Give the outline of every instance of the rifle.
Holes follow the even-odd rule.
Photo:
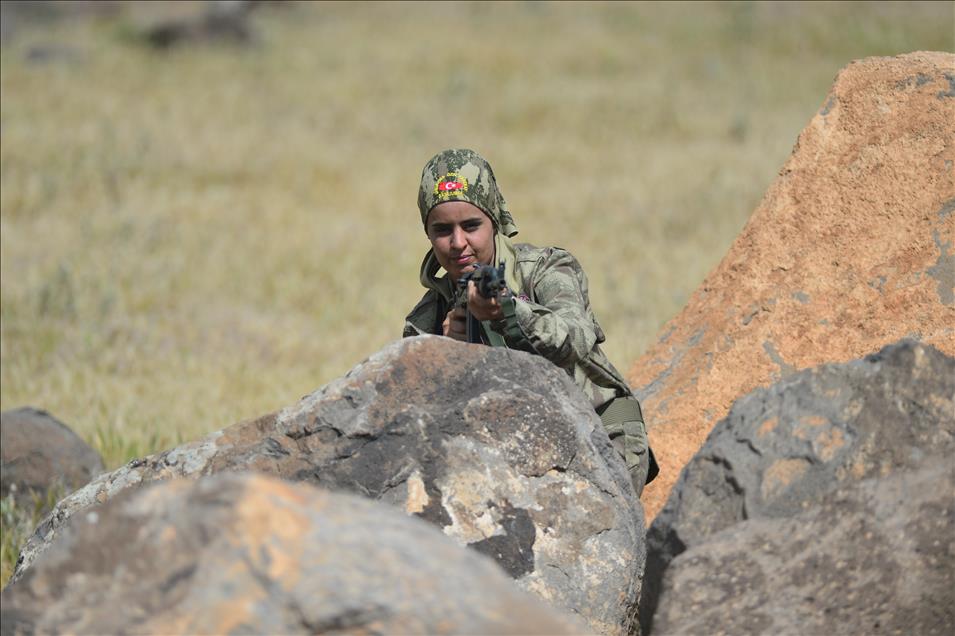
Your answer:
[[[503,262],[496,268],[491,265],[478,264],[468,273],[461,277],[458,283],[459,289],[464,290],[464,298],[466,303],[468,283],[474,282],[478,293],[484,298],[489,299],[499,296],[503,290],[507,290],[505,278],[505,266]],[[481,343],[480,330],[480,322],[467,311],[467,343]]]
[[[506,289],[505,274],[505,266],[503,262],[496,268],[490,265],[477,264],[472,271],[464,275],[458,282],[459,288],[466,289],[468,282],[474,282],[478,292],[483,298],[490,299],[495,297],[504,289]]]

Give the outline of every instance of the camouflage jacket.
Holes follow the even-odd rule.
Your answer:
[[[512,250],[499,250],[507,272],[513,272],[517,287],[510,286],[514,296],[515,309],[510,320],[516,321],[518,329],[506,323],[508,319],[482,323],[483,330],[494,332],[488,340],[512,348],[539,354],[567,372],[590,400],[597,411],[616,397],[633,397],[629,386],[599,347],[606,338],[590,306],[587,278],[579,263],[568,251],[556,247],[538,248],[528,244],[515,244]],[[407,317],[403,335],[441,334],[443,321],[452,303],[453,288],[445,278],[435,280],[436,266],[431,274],[428,291]],[[429,277],[424,275],[426,260],[422,280],[426,284]]]

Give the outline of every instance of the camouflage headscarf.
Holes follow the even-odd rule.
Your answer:
[[[511,237],[517,234],[518,230],[499,189],[492,169],[486,160],[471,149],[449,149],[441,152],[430,159],[423,169],[419,188],[418,205],[422,222],[426,226],[428,213],[438,204],[451,200],[461,200],[475,205],[491,218],[496,229],[507,237]]]

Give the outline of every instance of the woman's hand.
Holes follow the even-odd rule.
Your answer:
[[[468,286],[468,309],[477,319],[482,321],[503,319],[503,313],[498,297],[488,299],[483,297],[477,290],[476,286],[473,282],[469,281]],[[502,295],[507,293],[506,289],[502,291]]]
[[[464,308],[460,307],[454,307],[447,315],[442,325],[443,329],[443,335],[461,341],[467,341],[467,331],[466,314]]]
[[[481,296],[473,282],[468,282],[468,299],[467,303],[468,309],[473,316],[479,320],[498,320],[503,318],[503,312],[498,298],[487,299]],[[467,341],[467,315],[463,307],[456,307],[448,312],[442,324],[443,335],[461,341]],[[508,293],[504,290],[502,294]]]

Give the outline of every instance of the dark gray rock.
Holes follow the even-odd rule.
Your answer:
[[[18,501],[28,501],[33,494],[42,496],[51,487],[63,488],[68,492],[86,484],[94,477],[103,472],[104,468],[101,456],[64,424],[46,412],[29,407],[0,412],[0,495],[5,497],[12,489]]]
[[[514,584],[490,559],[460,547],[434,527],[377,502],[254,474],[235,474],[157,483],[124,495],[74,518],[63,538],[25,578],[2,593],[2,633],[6,635],[42,633],[113,634],[305,634],[326,633],[415,634],[580,634],[585,627],[549,608]]]
[[[259,3],[249,0],[213,0],[202,4],[202,11],[185,17],[176,17],[159,20],[145,28],[143,34],[144,40],[152,46],[161,49],[165,49],[185,44],[226,42],[236,44],[249,44],[255,39],[249,20],[249,14]]]
[[[534,592],[554,606],[580,615],[596,633],[623,634],[633,629],[645,555],[643,515],[622,461],[616,454],[587,400],[565,373],[541,357],[510,350],[461,344],[443,337],[428,336],[401,340],[380,351],[342,378],[313,393],[291,408],[217,432],[198,442],[139,460],[104,476],[59,503],[22,550],[14,578],[19,578],[72,515],[141,483],[178,476],[195,477],[226,471],[253,470],[382,500],[433,523],[455,540],[495,559],[524,589]]]
[[[792,375],[769,388],[756,390],[735,403],[727,417],[714,428],[703,447],[684,469],[665,507],[648,531],[648,558],[640,609],[645,633],[649,633],[660,594],[660,582],[670,561],[685,550],[706,542],[712,535],[748,519],[791,517],[804,511],[839,487],[868,478],[918,468],[927,457],[955,452],[955,360],[929,345],[903,341],[864,359],[843,364],[826,365]]]
[[[788,518],[768,518],[747,520],[718,533],[674,559],[664,577],[661,602],[653,621],[653,634],[892,634],[947,635],[955,633],[955,474],[949,460],[935,458],[920,470],[871,479],[840,489],[806,511]]]

